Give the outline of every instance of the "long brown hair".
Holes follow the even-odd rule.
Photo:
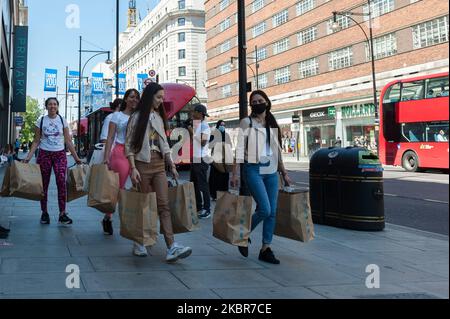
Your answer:
[[[120,107],[119,111],[124,112],[127,106],[127,102],[126,101],[130,94],[134,92],[137,97],[139,98],[140,96],[140,94],[138,90],[134,89],[128,89],[125,94],[123,99],[119,102],[117,102],[118,103],[120,103]],[[116,101],[113,102],[116,103],[116,102]]]
[[[278,140],[281,146],[282,143],[281,130],[274,116],[271,112],[271,108],[272,106],[271,101],[268,96],[264,91],[260,90],[256,90],[251,93],[251,94],[249,99],[250,105],[252,100],[255,95],[259,95],[263,97],[265,99],[267,106],[266,111],[266,115],[265,119],[267,128],[276,128],[278,132]],[[250,117],[256,117],[256,114],[252,113]]]
[[[138,118],[131,144],[132,149],[137,153],[141,151],[150,115],[150,110],[151,110],[155,95],[164,88],[157,83],[153,83],[153,82],[146,86],[142,95],[139,103],[133,116],[138,116]],[[164,124],[165,131],[169,130],[168,129],[168,125],[166,112],[163,104],[161,104],[158,109],[158,112],[162,119]]]

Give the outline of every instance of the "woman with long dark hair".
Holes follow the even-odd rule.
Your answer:
[[[217,191],[227,192],[229,188],[228,186],[229,182],[229,173],[226,169],[226,165],[222,165],[222,172],[212,163],[211,167],[209,179],[209,184],[210,194],[213,200],[217,200]],[[220,136],[220,139],[215,146],[213,150],[214,151],[218,145],[223,146],[224,143],[229,143],[231,138],[226,134],[225,125],[225,121],[219,120],[216,125],[216,129],[220,134],[220,135],[215,132],[211,137],[212,140]],[[226,158],[224,152],[222,152],[222,158]],[[224,148],[221,149],[224,150]]]
[[[167,118],[163,104],[164,92],[163,88],[157,83],[150,83],[144,90],[141,100],[137,107],[136,111],[131,117],[128,126],[126,141],[126,155],[128,159],[132,170],[131,177],[132,181],[135,185],[139,184],[141,192],[145,193],[156,192],[157,200],[157,207],[162,231],[166,242],[167,249],[166,262],[174,262],[180,258],[185,258],[189,256],[192,251],[190,247],[184,247],[175,242],[168,199],[168,182],[166,174],[166,165],[176,179],[178,177],[178,173],[170,155],[171,151],[167,140],[166,133],[168,129]],[[133,254],[139,256],[147,256],[148,254],[145,246],[134,243]]]
[[[241,120],[240,126],[241,132],[245,132],[244,145],[238,144],[238,154],[244,155],[243,176],[247,188],[257,204],[256,210],[252,217],[251,227],[253,231],[259,223],[263,222],[263,226],[262,247],[259,255],[259,259],[266,262],[274,264],[279,264],[280,262],[274,255],[270,247],[272,240],[275,227],[276,215],[278,203],[279,179],[279,173],[281,174],[284,181],[287,185],[292,183],[283,164],[281,152],[281,141],[282,143],[281,131],[277,122],[271,111],[271,102],[266,93],[260,90],[252,92],[249,99],[252,112],[250,116]],[[233,171],[231,185],[237,187],[237,170],[239,165],[235,164]],[[248,247],[239,247],[240,253],[247,258],[248,255]],[[271,163],[277,164],[271,170]],[[256,146],[256,153],[253,151]],[[249,148],[249,143],[253,146]],[[246,148],[243,151],[242,146]]]
[[[59,103],[58,99],[52,97],[45,100],[45,106],[48,112],[48,115],[40,117],[36,123],[34,140],[30,151],[27,156],[23,161],[27,163],[30,161],[35,151],[39,146],[39,154],[36,162],[40,165],[43,183],[44,192],[41,201],[41,224],[50,224],[50,219],[47,207],[47,197],[52,167],[55,173],[58,192],[59,216],[59,223],[66,225],[72,224],[72,219],[69,218],[66,212],[66,184],[67,156],[65,150],[65,144],[66,144],[77,164],[82,163],[76,152],[70,135],[67,121],[58,113]]]
[[[108,165],[111,170],[119,174],[119,185],[121,189],[123,189],[127,179],[130,175],[130,166],[128,160],[125,155],[125,146],[126,132],[129,119],[139,103],[140,95],[138,91],[134,89],[129,89],[125,94],[120,106],[119,112],[115,112],[111,118],[108,130],[108,135],[105,146],[104,159],[104,163]],[[111,219],[113,212],[111,212],[106,214],[102,222],[104,233],[111,235],[113,234],[113,228]]]

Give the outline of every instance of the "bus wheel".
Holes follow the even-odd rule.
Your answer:
[[[402,166],[406,171],[411,172],[417,172],[419,168],[419,162],[418,157],[416,153],[412,151],[408,151],[403,155],[402,162]]]

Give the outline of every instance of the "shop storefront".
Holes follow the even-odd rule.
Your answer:
[[[321,148],[333,146],[336,140],[336,111],[335,107],[327,107],[302,111],[303,120],[304,140],[302,148],[302,152],[304,156],[311,156],[316,151]]]
[[[341,106],[340,108],[342,123],[342,133],[343,147],[352,146],[358,146],[365,147],[370,150],[376,152],[377,149],[378,133],[375,126],[375,107],[373,103],[363,103],[361,104],[357,104]]]

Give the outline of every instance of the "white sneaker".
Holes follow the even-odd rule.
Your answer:
[[[135,242],[133,248],[133,253],[135,256],[144,257],[148,256],[148,253],[146,247]]]
[[[185,258],[192,254],[192,249],[189,247],[185,247],[176,243],[174,243],[171,248],[167,250],[166,261],[169,262],[174,262],[178,260],[180,258]]]

